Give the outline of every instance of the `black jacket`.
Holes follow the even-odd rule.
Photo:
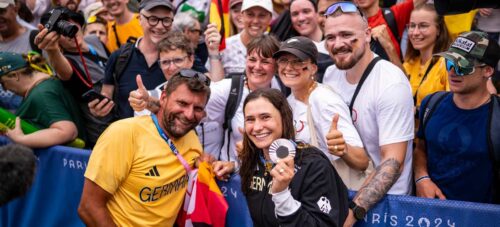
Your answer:
[[[301,203],[300,207],[294,214],[287,216],[276,216],[272,196],[269,191],[272,178],[269,174],[265,175],[265,170],[262,164],[259,164],[256,170],[250,186],[250,191],[246,196],[249,209],[255,226],[331,226],[342,226],[348,213],[348,197],[346,187],[336,171],[328,159],[321,151],[314,147],[297,149],[297,154],[295,158],[295,174],[289,186],[293,198]]]

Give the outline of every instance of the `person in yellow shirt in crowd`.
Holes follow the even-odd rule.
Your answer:
[[[194,168],[196,160],[202,155],[202,148],[194,129],[206,115],[205,108],[210,94],[209,79],[202,74],[191,70],[182,70],[170,79],[160,98],[160,109],[157,114],[149,115],[121,120],[114,123],[102,134],[92,152],[85,174],[85,182],[78,212],[81,218],[87,226],[173,226],[178,213],[181,208],[187,188],[188,176],[187,172]]]
[[[415,105],[418,109],[423,98],[428,95],[437,91],[449,90],[448,80],[446,66],[443,58],[433,58],[433,54],[447,50],[451,42],[450,36],[443,18],[443,16],[438,15],[433,4],[425,4],[416,8],[412,11],[410,21],[408,27],[410,45],[408,47],[403,65],[406,73],[409,77]]]
[[[130,11],[127,7],[128,0],[102,0],[104,6],[108,11],[114,18],[114,21],[108,23],[108,40],[106,46],[110,52],[114,52],[116,50],[122,45],[126,43],[130,39],[136,39],[143,36],[143,31],[140,24],[139,19],[139,15]]]

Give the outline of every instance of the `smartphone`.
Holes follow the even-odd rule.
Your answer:
[[[99,93],[94,90],[90,90],[82,94],[82,100],[88,103],[96,99],[99,99],[99,101],[108,98],[103,95]]]

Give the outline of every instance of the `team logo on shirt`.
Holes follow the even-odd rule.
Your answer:
[[[331,205],[329,200],[324,196],[322,196],[317,202],[317,204],[320,210],[324,213],[329,214],[329,213],[331,209]]]
[[[304,128],[304,121],[300,120],[299,121],[295,120],[294,121],[294,125],[296,132],[297,133],[301,132]]]
[[[145,176],[154,176],[159,177],[160,175],[157,169],[156,165],[155,165],[149,170],[150,171],[146,173]]]

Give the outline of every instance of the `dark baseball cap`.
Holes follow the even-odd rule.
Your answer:
[[[139,11],[144,10],[149,11],[154,8],[160,6],[166,7],[167,8],[173,11],[175,11],[175,7],[173,5],[170,0],[142,0],[140,3],[139,7]]]
[[[21,54],[9,52],[0,52],[0,77],[1,77],[13,71],[15,71],[24,68],[28,66],[28,64]]]
[[[309,59],[316,64],[318,56],[318,51],[316,46],[312,40],[306,37],[301,36],[297,36],[288,39],[281,44],[280,48],[277,52],[273,54],[273,58],[277,59],[281,56],[286,53],[290,53],[298,58],[303,61]]]

